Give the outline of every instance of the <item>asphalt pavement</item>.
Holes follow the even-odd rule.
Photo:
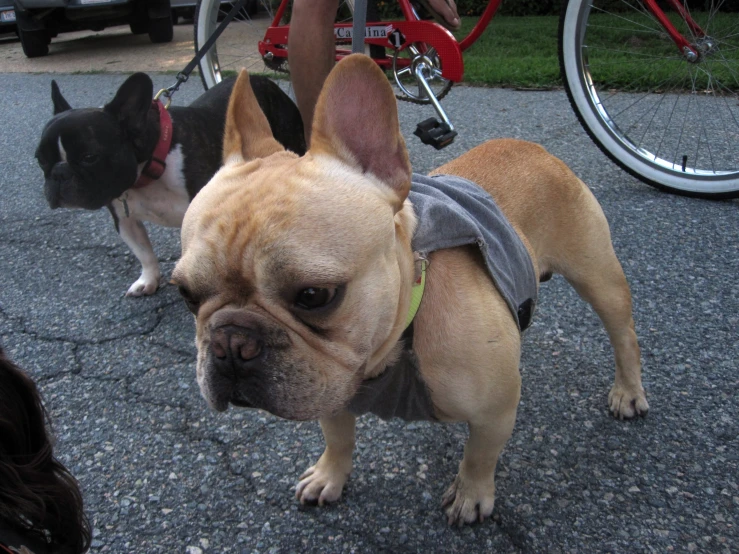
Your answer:
[[[645,386],[651,409],[647,418],[627,423],[609,416],[606,397],[614,376],[611,347],[595,314],[559,276],[542,286],[538,312],[523,341],[523,392],[514,434],[503,452],[497,471],[497,499],[492,521],[460,529],[446,527],[439,498],[455,475],[467,434],[464,425],[388,422],[367,415],[359,420],[354,472],[340,502],[327,508],[301,507],[293,497],[298,475],[320,455],[323,445],[318,423],[290,423],[260,412],[233,409],[221,414],[208,411],[195,382],[194,322],[174,287],[166,284],[151,298],[127,298],[122,295],[139,273],[138,263],[115,233],[109,213],[48,209],[42,194],[42,174],[32,156],[43,125],[51,115],[50,75],[0,74],[0,340],[12,358],[37,379],[55,424],[57,455],[79,479],[94,532],[93,553],[478,552],[739,552],[739,248],[739,201],[709,201],[672,196],[642,184],[611,164],[582,132],[562,91],[539,92],[458,87],[443,102],[461,134],[454,144],[439,153],[411,136],[416,123],[432,115],[429,109],[400,103],[401,122],[416,172],[424,172],[489,138],[515,137],[539,142],[566,162],[591,187],[610,221],[614,243],[632,289],[637,333],[642,347]],[[55,75],[67,99],[76,107],[99,106],[112,97],[124,75]],[[151,227],[156,252],[168,277],[180,253],[178,231]],[[181,89],[174,103],[185,104],[203,92],[195,78]],[[172,84],[172,75],[153,75],[156,87]]]

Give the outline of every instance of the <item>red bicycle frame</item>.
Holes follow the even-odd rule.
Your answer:
[[[697,58],[699,54],[694,45],[692,44],[678,31],[659,7],[656,0],[643,0],[647,7],[676,44],[681,54],[687,55],[689,52]],[[679,0],[667,0],[670,5],[679,13],[680,17],[684,20],[695,37],[700,38],[704,37],[705,33],[696,22],[692,19],[690,15]]]
[[[453,82],[462,81],[465,65],[461,54],[479,38],[494,16],[502,0],[490,0],[486,8],[472,31],[460,42],[445,28],[435,23],[419,20],[409,0],[398,0],[405,21],[367,22],[365,30],[365,43],[386,48],[394,48],[401,51],[414,44],[434,49],[441,61],[442,77]],[[264,59],[276,58],[281,59],[287,58],[287,49],[289,26],[280,23],[290,0],[282,0],[271,24],[258,46],[260,53]],[[654,16],[676,44],[682,55],[696,59],[699,54],[694,44],[689,41],[678,31],[658,5],[657,0],[643,0],[646,7]],[[670,6],[675,9],[688,26],[694,37],[699,38],[704,37],[705,33],[692,18],[679,0],[667,0]],[[352,24],[336,24],[333,29],[338,42],[351,42]],[[385,70],[392,69],[393,60],[385,56],[374,60]],[[395,70],[403,69],[411,63],[410,59],[397,57]],[[350,49],[337,47],[336,61],[350,53]],[[403,41],[399,44],[390,41],[396,31]]]
[[[409,0],[398,0],[405,20],[399,21],[367,22],[365,30],[365,43],[386,48],[396,48],[401,51],[414,44],[422,44],[434,49],[442,62],[441,67],[442,77],[453,82],[461,82],[464,71],[462,52],[477,40],[492,19],[502,0],[491,0],[472,31],[459,43],[447,29],[430,21],[419,20]],[[263,40],[258,43],[259,51],[263,58],[286,58],[289,25],[280,25],[289,0],[282,0],[270,27],[267,29]],[[336,24],[333,30],[338,41],[351,41],[352,24]],[[383,57],[374,60],[385,70],[392,69],[392,58]],[[405,58],[396,58],[396,69],[401,69],[410,65],[410,60]],[[337,61],[350,53],[350,49],[345,49],[338,47],[336,55]],[[391,41],[391,37],[402,37],[400,45]]]

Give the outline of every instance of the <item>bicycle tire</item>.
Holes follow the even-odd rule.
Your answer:
[[[243,14],[239,14],[228,26],[216,42],[200,61],[199,68],[200,77],[206,90],[214,86],[223,79],[224,75],[229,73],[234,74],[242,67],[246,67],[250,72],[272,73],[275,77],[289,73],[288,61],[284,58],[274,58],[273,62],[266,62],[258,56],[244,56],[243,40],[239,40],[244,31],[237,26],[250,22]],[[194,41],[196,52],[205,43],[217,26],[219,21],[228,11],[230,4],[221,5],[221,0],[198,0],[195,11],[194,22]],[[438,87],[433,90],[438,101],[447,95],[453,82],[444,80],[433,84]],[[352,22],[349,2],[342,2],[336,21],[344,23]],[[419,104],[429,104],[428,100],[410,98],[404,94],[394,85],[397,99]],[[368,8],[368,21],[379,20],[375,6],[371,4]],[[373,57],[379,55],[373,45],[369,54]],[[261,38],[253,37],[255,43]]]
[[[254,10],[247,14],[241,12],[232,20],[208,52],[204,55],[199,64],[199,74],[206,90],[216,85],[228,74],[235,74],[243,67],[252,72],[256,72],[277,78],[290,73],[287,58],[276,58],[272,61],[265,61],[257,54],[245,56],[244,39],[243,41],[244,28],[239,26],[251,23],[250,16],[255,14]],[[230,9],[231,5],[220,0],[197,0],[194,18],[194,43],[196,51],[204,44]],[[340,11],[348,12],[347,0],[341,2]],[[255,45],[262,37],[260,32],[258,36],[251,36]],[[343,23],[352,21],[349,17],[343,19]],[[270,20],[274,16],[270,12]]]
[[[199,63],[199,74],[206,90],[214,86],[230,74],[235,75],[242,67],[251,72],[266,74],[278,72],[274,69],[267,67],[256,51],[245,55],[245,34],[249,34],[254,29],[251,39],[255,45],[262,36],[258,28],[251,23],[251,16],[255,15],[258,1],[247,2],[245,7],[230,23]],[[194,21],[194,43],[196,53],[208,39],[231,8],[231,4],[222,2],[222,0],[198,0],[195,10]]]
[[[571,0],[563,6],[559,28],[559,57],[561,74],[568,98],[582,126],[600,149],[619,166],[649,185],[677,194],[715,199],[739,197],[739,13],[726,13],[728,2],[708,2],[708,11],[689,10],[687,0],[682,1],[691,16],[706,33],[706,37],[696,38],[676,12],[665,11],[679,32],[701,50],[697,63],[690,63],[643,4],[635,0],[622,0],[618,3],[606,0]],[[617,13],[610,9],[615,5],[622,6]]]

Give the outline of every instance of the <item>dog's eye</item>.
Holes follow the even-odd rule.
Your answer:
[[[180,285],[178,288],[180,294],[184,300],[188,308],[192,313],[196,315],[199,307],[199,303],[192,295],[188,289]]]
[[[86,155],[82,157],[82,163],[86,164],[87,165],[92,165],[96,163],[99,159],[99,156],[96,154],[86,154]]]
[[[331,303],[336,296],[337,288],[318,288],[310,287],[300,291],[297,295],[295,303],[298,307],[305,309],[314,309],[326,306]]]

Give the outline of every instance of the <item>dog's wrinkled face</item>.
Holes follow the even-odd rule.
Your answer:
[[[236,84],[229,108],[224,149],[225,165],[192,202],[182,225],[182,256],[172,276],[196,318],[198,355],[197,378],[203,395],[214,409],[225,410],[230,404],[264,409],[284,418],[311,419],[339,412],[348,403],[379,356],[387,355],[399,335],[408,305],[404,285],[411,282],[413,269],[409,243],[412,216],[400,210],[410,178],[407,156],[396,126],[389,128],[391,148],[397,151],[384,158],[384,168],[364,168],[356,156],[329,144],[326,119],[319,115],[331,109],[323,95],[319,105],[312,149],[303,159],[282,150],[268,133],[268,127],[251,94],[244,72]],[[364,60],[342,66],[361,82]],[[393,164],[401,167],[386,171]]]
[[[44,173],[46,199],[52,209],[62,207],[92,209],[99,209],[120,196],[137,181],[139,151],[144,149],[148,140],[146,124],[151,103],[152,86],[150,78],[144,74],[139,73],[131,76],[121,87],[113,100],[103,108],[73,109],[63,97],[56,83],[52,80],[52,96],[55,116],[46,124],[36,151],[36,158]]]
[[[118,121],[110,114],[101,109],[78,109],[59,113],[47,124],[36,152],[36,157],[45,177],[45,196],[52,210],[60,207],[98,209],[119,196],[136,180],[137,163],[133,148],[125,141]]]

